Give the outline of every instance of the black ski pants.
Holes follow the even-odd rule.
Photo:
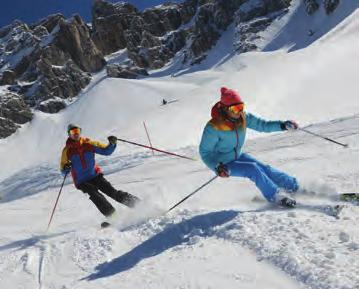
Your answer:
[[[123,204],[129,207],[134,207],[139,200],[137,197],[121,190],[117,190],[104,178],[103,174],[99,174],[91,180],[84,182],[78,185],[77,188],[90,196],[90,199],[95,205],[98,209],[103,215],[108,216],[115,212],[114,208],[111,204],[103,195],[100,191],[118,202]]]

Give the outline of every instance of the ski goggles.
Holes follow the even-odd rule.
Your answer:
[[[81,131],[81,129],[79,128],[74,128],[69,131],[69,135],[80,135]]]
[[[244,103],[237,103],[239,104],[235,104],[228,107],[228,111],[234,114],[238,114],[242,112],[244,109]]]

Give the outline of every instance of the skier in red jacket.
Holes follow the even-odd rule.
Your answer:
[[[103,144],[99,142],[91,140],[88,138],[81,137],[81,129],[78,125],[70,124],[68,126],[68,138],[65,146],[62,152],[60,167],[62,174],[70,173],[71,172],[76,188],[88,194],[91,200],[102,214],[108,217],[112,216],[115,211],[114,207],[111,204],[99,191],[101,191],[108,196],[121,203],[129,207],[134,207],[139,200],[137,197],[121,190],[117,190],[105,179],[100,167],[95,162],[95,154],[108,155],[112,154],[116,147],[117,139],[114,135],[108,137],[109,144]]]

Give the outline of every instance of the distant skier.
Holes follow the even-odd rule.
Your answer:
[[[167,103],[167,102],[163,97],[162,104],[162,105],[166,105]]]
[[[114,207],[106,199],[99,191],[101,191],[118,202],[130,207],[134,207],[139,200],[137,197],[125,192],[116,189],[105,179],[99,166],[95,162],[95,154],[108,155],[112,154],[116,147],[117,139],[114,135],[108,137],[109,144],[103,144],[97,141],[93,141],[88,138],[81,137],[81,129],[79,126],[69,123],[67,131],[69,136],[62,152],[60,167],[61,171],[63,174],[71,172],[76,188],[88,194],[91,200],[102,214],[107,217],[112,217],[115,211]]]
[[[204,129],[199,150],[201,157],[205,164],[219,176],[224,177],[234,176],[239,177],[246,177],[253,181],[260,190],[264,197],[270,202],[276,203],[283,206],[295,206],[296,202],[285,194],[288,192],[295,192],[300,188],[296,179],[266,164],[260,162],[248,154],[241,151],[245,141],[246,131],[247,128],[262,132],[273,132],[299,128],[297,123],[291,120],[283,121],[266,121],[244,111],[244,104],[239,94],[234,90],[223,87],[221,89],[221,99],[213,106],[211,114],[212,118],[207,124]]]

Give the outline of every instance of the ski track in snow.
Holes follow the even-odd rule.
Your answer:
[[[151,237],[127,253],[108,262],[98,265],[95,273],[89,275],[87,280],[94,280],[111,276],[129,270],[137,264],[147,258],[151,258],[174,246],[193,246],[204,238],[215,238],[238,243],[254,251],[259,261],[265,260],[269,261],[311,288],[343,288],[356,288],[359,283],[359,270],[356,265],[359,255],[358,229],[350,231],[342,228],[355,228],[356,224],[355,215],[359,213],[359,207],[347,207],[344,211],[340,221],[310,210],[268,210],[248,212],[234,211],[221,211],[195,215],[191,212],[180,213],[173,218],[163,217],[152,220],[143,225],[132,227],[128,232]],[[312,218],[316,218],[316,223],[312,225]]]
[[[126,273],[152,264],[151,259],[158,259],[161,255],[199,249],[206,242],[228,242],[236,246],[244,247],[254,252],[258,261],[271,263],[310,289],[349,289],[358,288],[359,280],[359,231],[357,224],[358,206],[346,205],[338,219],[325,214],[321,208],[324,204],[331,204],[335,185],[342,189],[355,190],[356,186],[348,184],[358,179],[358,173],[354,172],[348,175],[345,170],[335,176],[333,167],[319,173],[318,177],[324,179],[323,184],[318,180],[310,184],[323,193],[312,198],[308,196],[298,197],[301,203],[306,204],[294,210],[277,209],[262,201],[249,204],[254,209],[241,209],[242,202],[232,204],[230,210],[214,208],[210,209],[206,208],[206,195],[212,189],[216,190],[215,185],[199,193],[168,215],[157,217],[164,205],[139,209],[144,214],[142,218],[135,219],[133,213],[121,210],[122,218],[117,226],[103,230],[81,226],[77,231],[48,235],[39,235],[22,240],[14,241],[0,247],[0,280],[4,280],[12,272],[20,273],[32,288],[96,288],[87,285],[111,278],[127,279]],[[271,159],[274,154],[276,165],[287,165],[289,169],[293,169],[291,162],[295,161],[294,169],[299,170],[311,163],[326,159],[330,162],[337,157],[339,151],[343,160],[358,158],[358,139],[356,131],[359,121],[359,115],[308,127],[314,131],[351,144],[348,149],[334,148],[332,144],[323,145],[323,141],[302,132],[280,134],[248,141],[247,146],[248,150],[262,159]],[[208,175],[208,171],[201,167],[188,165],[162,155],[151,156],[151,152],[133,156],[133,163],[130,155],[119,158],[109,159],[101,165],[113,173],[108,178],[116,176],[116,171],[131,175],[131,171],[153,166],[166,168],[169,177],[174,163],[178,164],[177,171],[189,170],[191,175]],[[134,182],[123,176],[129,186],[150,188],[157,177],[153,175]],[[227,275],[228,280],[255,283],[255,276],[235,273]],[[181,153],[194,155],[195,148],[186,148]],[[171,204],[180,199],[180,195],[176,194],[169,200]],[[40,192],[32,197],[32,201],[43,198]],[[166,196],[159,194],[160,202],[167,202]],[[16,201],[2,204],[16,207]],[[22,179],[13,178],[19,182],[14,187],[20,187]],[[69,228],[77,227],[70,223],[63,225]],[[35,180],[42,178],[42,174],[37,174]],[[58,280],[58,273],[65,278]],[[301,151],[305,151],[306,157],[302,157]],[[58,215],[64,214],[59,207]],[[129,163],[134,165],[124,170]],[[243,186],[253,191],[253,187]],[[192,205],[195,209],[185,209]],[[314,149],[323,146],[322,150]],[[69,272],[77,272],[74,276]],[[278,150],[284,153],[278,155]],[[46,196],[50,200],[54,197]]]

